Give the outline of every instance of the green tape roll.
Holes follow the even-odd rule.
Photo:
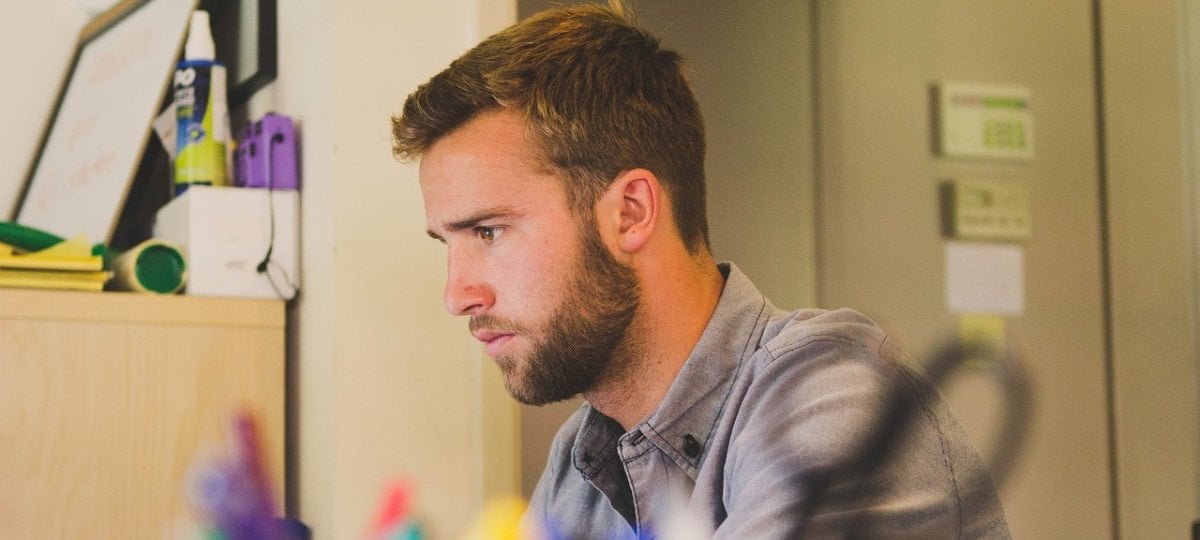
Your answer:
[[[169,243],[150,238],[114,259],[112,265],[113,277],[110,283],[112,289],[161,294],[172,294],[181,290],[186,282],[186,261],[180,249]]]

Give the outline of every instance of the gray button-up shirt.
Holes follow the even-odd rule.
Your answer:
[[[1007,538],[1009,534],[998,498],[983,464],[937,390],[905,366],[905,358],[879,327],[857,312],[806,310],[787,313],[774,307],[735,266],[721,264],[727,283],[710,322],[659,407],[630,432],[586,404],[557,433],[547,466],[531,500],[531,516],[542,520],[559,538],[651,538],[667,532],[686,515],[717,538]],[[859,467],[863,454],[893,419],[897,396],[913,406],[911,420],[887,442],[876,467]]]

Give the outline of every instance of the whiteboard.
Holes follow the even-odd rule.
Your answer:
[[[165,94],[196,0],[147,0],[139,2],[123,2],[109,25],[83,38],[31,173],[16,221],[66,238],[85,234],[90,241],[108,242],[143,154],[151,123]]]

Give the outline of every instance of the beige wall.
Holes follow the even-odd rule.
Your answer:
[[[1184,134],[1187,120],[1180,68],[1195,70],[1181,50],[1181,2],[1159,0],[1134,4],[1115,1],[1100,1],[1103,53],[1106,156],[1107,216],[1111,280],[1113,375],[1119,527],[1122,538],[1163,538],[1184,536],[1190,522],[1198,518],[1196,469],[1198,413],[1196,339],[1195,206],[1196,177],[1185,177]]]
[[[929,2],[888,9],[876,2],[821,3],[821,59],[821,290],[823,303],[858,305],[907,338],[916,353],[953,333],[954,321],[945,311],[933,181],[961,174],[1022,178],[1031,182],[1034,232],[1026,246],[1026,314],[1008,320],[1009,334],[1024,352],[1039,393],[1033,434],[1027,453],[1002,493],[1016,537],[1096,537],[1159,538],[1184,536],[1196,514],[1196,376],[1192,188],[1183,178],[1178,3],[1100,2],[1106,170],[1100,171],[1091,2]],[[930,158],[924,86],[937,78],[1022,85],[1032,88],[1037,157],[1032,163],[1014,166]],[[989,402],[969,387],[949,394],[980,440],[991,436],[982,419]],[[1109,454],[1105,300],[1111,301],[1111,352],[1115,458]],[[1110,467],[1115,467],[1117,492],[1110,496]],[[1108,257],[1104,259],[1102,226],[1107,227]],[[1107,207],[1101,204],[1102,181],[1107,190]]]
[[[734,261],[777,306],[788,308],[811,306],[816,302],[814,186],[812,23],[810,8],[805,2],[729,2],[725,0],[645,0],[636,3],[639,19],[669,47],[679,50],[688,60],[695,92],[704,114],[707,140],[708,210],[715,258]]]
[[[414,165],[399,165],[391,158],[389,116],[400,109],[405,95],[490,31],[514,19],[512,2],[475,0],[436,3],[375,1],[280,3],[280,78],[254,105],[260,111],[272,109],[297,117],[302,142],[304,291],[293,319],[292,446],[293,510],[314,528],[316,538],[351,538],[363,536],[385,486],[395,477],[408,477],[416,489],[414,505],[431,537],[455,537],[465,530],[487,496],[516,490],[515,408],[509,398],[495,391],[498,384],[463,322],[444,314],[441,298],[444,270],[444,249],[428,239]]]
[[[957,320],[946,308],[943,240],[939,232],[938,182],[964,175],[1025,179],[1031,188],[1033,235],[1024,245],[1025,314],[1006,320],[1007,333],[1023,354],[1037,391],[1032,428],[1025,452],[1001,492],[1014,538],[1101,538],[1110,536],[1109,458],[1107,424],[1099,186],[1090,2],[992,1],[958,2],[930,0],[901,3],[846,1],[819,3],[819,76],[820,294],[824,306],[856,306],[894,332],[918,358],[928,354],[942,341],[956,338]],[[931,153],[930,84],[942,79],[1024,86],[1032,91],[1036,158],[1027,164],[940,159]],[[951,387],[949,397],[979,446],[995,438],[994,397],[982,382]]]
[[[1184,182],[1190,189],[1189,199],[1191,204],[1187,229],[1189,233],[1191,281],[1193,310],[1191,316],[1193,337],[1200,336],[1200,2],[1193,0],[1185,0],[1180,11],[1183,22],[1181,26],[1183,49],[1180,59],[1183,77],[1183,116],[1185,123],[1183,142]],[[1200,480],[1193,483],[1194,514],[1200,515]],[[1200,474],[1200,449],[1193,456],[1195,470]],[[1193,437],[1194,444],[1200,445],[1200,432]],[[1200,372],[1200,362],[1190,367]],[[1200,340],[1193,339],[1194,347]],[[1200,373],[1195,377],[1200,381]],[[1199,351],[1193,350],[1193,356]]]

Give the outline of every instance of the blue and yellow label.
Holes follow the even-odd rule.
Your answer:
[[[224,92],[225,86],[225,69],[219,64],[208,61],[187,61],[180,63],[175,73],[173,86],[176,117],[176,138],[175,181],[177,194],[190,184],[217,185],[226,185],[226,137]]]

